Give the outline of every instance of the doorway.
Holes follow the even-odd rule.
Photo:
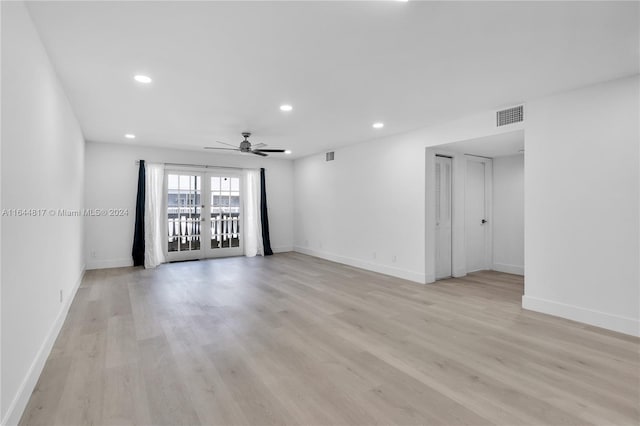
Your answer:
[[[490,270],[524,275],[524,130],[515,130],[509,132],[478,138],[459,141],[426,148],[425,171],[425,282],[429,283],[449,277],[460,277],[475,271]]]
[[[166,216],[167,241],[166,256],[169,261],[177,261],[241,255],[243,250],[241,175],[232,171],[216,171],[215,173],[179,170],[166,170],[165,175],[165,185],[167,197]]]

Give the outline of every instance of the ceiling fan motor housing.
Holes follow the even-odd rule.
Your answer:
[[[247,140],[249,139],[247,138],[251,136],[251,132],[243,132],[242,135],[244,137],[244,141],[241,142],[240,147],[240,151],[243,152],[251,152],[251,143]]]

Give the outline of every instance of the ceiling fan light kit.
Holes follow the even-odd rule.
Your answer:
[[[231,148],[209,147],[204,147],[205,149],[226,150],[238,151],[244,153],[250,153],[265,157],[269,155],[266,153],[284,153],[287,151],[284,149],[272,149],[252,148],[252,143],[247,139],[251,136],[251,132],[243,132],[242,135],[245,139],[240,143],[239,148]],[[215,142],[230,146],[235,146],[233,145],[219,141]],[[266,146],[263,144],[258,144],[255,146]]]

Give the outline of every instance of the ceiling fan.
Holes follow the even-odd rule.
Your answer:
[[[261,144],[254,145],[259,148],[252,148],[252,144],[247,139],[251,136],[251,132],[243,132],[242,135],[245,139],[240,143],[239,148],[203,147],[206,149],[224,150],[228,150],[239,151],[245,153],[250,153],[264,157],[268,156],[267,152],[272,153],[283,153],[286,151],[283,149],[263,149],[258,147],[265,145]],[[220,141],[216,141],[216,142],[233,147],[234,145],[229,144]]]

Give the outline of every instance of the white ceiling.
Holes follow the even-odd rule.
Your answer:
[[[638,3],[558,2],[407,2],[386,1],[368,2],[110,2],[79,1],[75,2],[30,2],[29,9],[89,141],[129,143],[122,135],[135,132],[136,144],[199,149],[218,140],[238,144],[242,130],[254,132],[253,142],[293,149],[294,157],[378,137],[403,132],[486,109],[512,105],[547,94],[639,72],[639,42]],[[139,72],[155,79],[150,86],[142,86],[131,78]],[[278,107],[285,102],[293,105],[294,111],[283,114]],[[379,131],[370,126],[377,120],[386,123]]]
[[[466,140],[440,145],[436,148],[446,151],[452,151],[460,153],[486,157],[492,158],[513,155],[522,154],[525,147],[524,130],[518,130],[516,131]]]

